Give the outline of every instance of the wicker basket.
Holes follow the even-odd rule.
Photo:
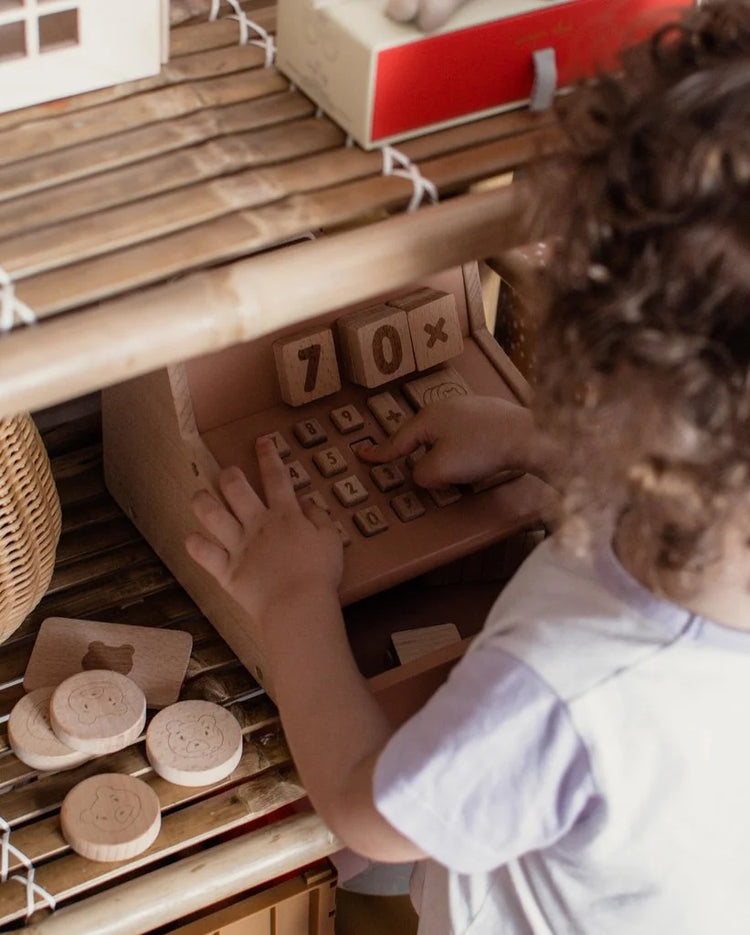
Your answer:
[[[43,596],[50,582],[61,525],[60,505],[47,454],[34,422],[27,413],[0,420],[0,641],[6,639],[21,623]]]

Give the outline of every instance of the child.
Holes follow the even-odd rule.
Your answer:
[[[203,491],[194,504],[206,532],[189,537],[188,552],[250,613],[264,647],[284,728],[305,786],[321,816],[349,847],[377,861],[418,861],[413,886],[422,935],[746,935],[750,930],[750,831],[748,721],[750,710],[750,6],[747,2],[705,3],[629,57],[622,79],[602,79],[563,100],[573,146],[566,162],[555,169],[558,195],[539,198],[556,213],[552,298],[540,338],[536,429],[525,409],[497,401],[467,398],[426,408],[367,459],[388,460],[425,442],[431,449],[414,470],[416,481],[431,485],[473,479],[507,465],[558,477],[567,510],[558,532],[535,550],[500,596],[482,632],[434,698],[395,734],[367,690],[349,651],[337,595],[343,560],[338,535],[326,514],[312,506],[302,511],[271,441],[258,441],[265,505],[236,468],[224,471],[219,485],[225,504]]]

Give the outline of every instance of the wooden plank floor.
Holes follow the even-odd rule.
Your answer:
[[[19,628],[0,648],[0,815],[10,827],[9,878],[0,888],[0,930],[22,926],[27,910],[27,860],[35,865],[34,881],[55,898],[58,906],[165,862],[201,846],[211,844],[240,829],[251,830],[255,823],[301,800],[305,794],[295,774],[273,704],[236,659],[111,499],[102,482],[100,419],[95,413],[44,433],[62,504],[63,524],[56,568],[48,593]],[[180,699],[201,698],[225,705],[239,720],[245,738],[241,764],[226,780],[204,788],[177,787],[155,775],[145,757],[143,738],[124,750],[91,760],[76,769],[58,773],[40,773],[24,765],[9,751],[6,717],[23,692],[22,677],[41,621],[54,615],[186,630],[193,635],[194,646]],[[124,772],[147,781],[160,798],[163,824],[158,839],[145,853],[129,861],[113,864],[92,862],[74,854],[61,836],[58,813],[66,791],[85,777],[103,771]],[[35,922],[47,911],[43,908],[33,916]],[[36,905],[44,906],[39,893]]]

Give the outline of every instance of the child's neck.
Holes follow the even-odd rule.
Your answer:
[[[722,560],[709,566],[695,589],[688,596],[684,595],[679,575],[675,572],[661,572],[659,579],[663,595],[693,613],[734,628],[750,630],[750,550],[744,544],[745,537],[735,530],[731,530],[726,533]],[[652,577],[644,563],[637,543],[642,540],[643,526],[635,514],[626,514],[619,523],[614,538],[614,548],[619,559],[628,572],[649,590],[653,590]]]

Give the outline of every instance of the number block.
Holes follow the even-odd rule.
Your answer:
[[[417,368],[421,372],[460,354],[463,349],[463,338],[454,295],[427,288],[423,288],[400,298],[390,300],[387,305],[406,311]]]
[[[331,329],[320,329],[295,335],[275,341],[273,347],[282,400],[292,406],[299,406],[336,392],[341,388],[341,382],[332,333]]]
[[[405,312],[385,305],[377,305],[341,318],[337,323],[342,351],[344,355],[348,375],[353,382],[368,388],[374,388],[414,371],[415,364],[409,327]]]

